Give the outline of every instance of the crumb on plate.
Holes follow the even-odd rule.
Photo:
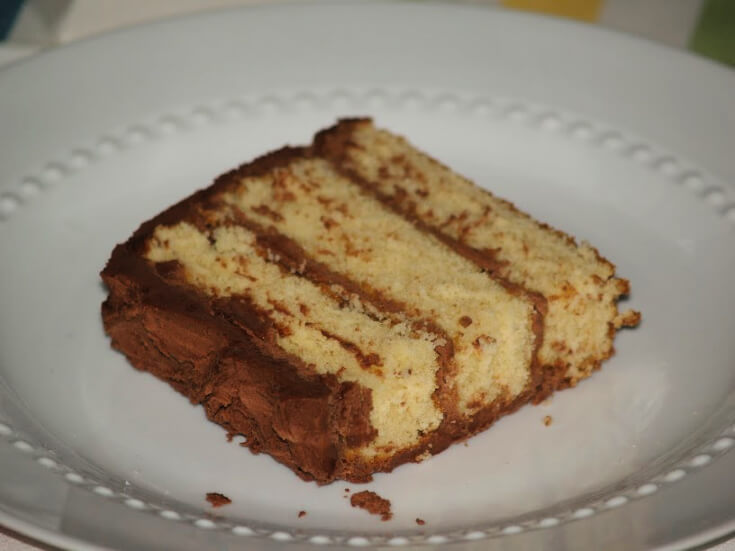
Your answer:
[[[389,521],[392,517],[391,506],[391,502],[374,492],[365,490],[352,495],[350,502],[353,507],[358,507],[363,509],[374,515],[380,515],[382,521]]]
[[[231,499],[220,493],[214,492],[210,492],[206,494],[206,500],[214,507],[220,507],[232,503]]]

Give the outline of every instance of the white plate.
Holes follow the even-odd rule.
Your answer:
[[[77,548],[166,549],[307,548],[317,544],[405,546],[455,541],[470,549],[523,549],[680,548],[709,541],[735,529],[735,445],[735,188],[735,76],[721,67],[641,41],[560,21],[465,6],[375,4],[287,6],[215,13],[132,29],[51,52],[0,72],[0,467],[0,522],[42,540]],[[98,274],[115,243],[126,239],[138,224],[234,165],[287,142],[301,143],[338,116],[366,114],[539,218],[594,243],[633,284],[629,305],[643,311],[643,325],[618,337],[618,355],[578,388],[557,394],[549,405],[524,408],[483,434],[420,465],[406,465],[366,486],[391,500],[396,518],[386,523],[348,505],[343,482],[320,488],[303,482],[266,456],[255,456],[224,438],[224,431],[166,385],[136,370],[110,348],[100,323],[99,306],[105,295]],[[203,496],[214,490],[231,497],[232,505],[211,511]]]

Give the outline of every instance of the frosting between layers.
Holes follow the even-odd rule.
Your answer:
[[[248,447],[255,452],[265,451],[307,480],[329,481],[336,476],[355,478],[340,462],[342,448],[346,442],[353,446],[373,438],[375,433],[367,421],[371,406],[371,396],[355,383],[338,383],[334,377],[316,375],[293,358],[289,358],[273,345],[270,329],[248,305],[232,300],[213,302],[197,289],[183,283],[179,264],[171,263],[153,265],[131,251],[129,242],[116,248],[103,273],[110,295],[103,305],[102,316],[113,346],[123,351],[136,368],[148,371],[165,380],[194,403],[203,405],[208,416],[235,434],[246,434]],[[257,330],[249,334],[233,323],[233,319],[246,320]]]

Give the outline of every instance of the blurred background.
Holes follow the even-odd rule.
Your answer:
[[[675,47],[689,50],[735,68],[735,0],[454,0],[505,8],[531,11],[570,18],[634,34]],[[0,0],[0,65],[49,47],[121,27],[171,16],[215,8],[272,2],[277,0]],[[310,0],[290,0],[290,2],[302,2]],[[432,0],[411,0],[417,2]]]

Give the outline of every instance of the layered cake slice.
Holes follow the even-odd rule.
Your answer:
[[[537,360],[545,348],[544,329],[553,333],[560,322],[581,327],[574,315],[563,308],[554,324],[544,316],[554,297],[543,288],[508,273],[509,260],[499,254],[501,243],[479,246],[449,224],[436,223],[420,200],[434,201],[448,177],[456,179],[456,195],[441,190],[446,206],[472,204],[474,187],[389,134],[374,129],[369,121],[346,121],[318,135],[312,147],[281,149],[220,177],[214,183],[143,224],[127,242],[116,247],[102,275],[110,293],[102,308],[104,325],[114,344],[134,365],[167,381],[232,434],[241,434],[252,451],[268,453],[307,480],[327,483],[335,479],[367,482],[376,471],[389,471],[401,463],[420,461],[489,426],[496,418],[546,394],[563,380]],[[610,351],[614,328],[627,320],[617,314],[613,298],[625,290],[622,286],[597,298],[611,330],[582,339],[601,339],[599,360]],[[602,269],[612,266],[592,255],[602,287],[616,281]],[[572,377],[572,362],[566,362],[564,377]],[[436,183],[436,188],[418,187],[427,180]]]
[[[342,174],[356,182],[385,205],[485,268],[488,272],[542,295],[548,303],[544,324],[544,341],[537,356],[543,367],[545,392],[575,385],[614,353],[613,342],[616,331],[625,326],[637,326],[641,315],[634,311],[618,312],[617,303],[620,297],[629,293],[629,281],[615,277],[615,267],[588,243],[577,244],[574,238],[533,219],[510,203],[477,186],[416,149],[403,138],[375,127],[370,119],[350,119],[319,133],[315,141],[315,152],[338,167]]]

